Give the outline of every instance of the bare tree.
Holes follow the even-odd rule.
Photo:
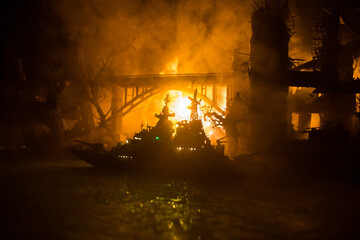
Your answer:
[[[98,61],[94,64],[85,64],[86,60],[83,51],[80,51],[81,59],[83,63],[84,81],[82,81],[82,86],[85,93],[86,98],[95,108],[97,113],[98,114],[94,116],[100,121],[98,127],[104,129],[109,137],[114,141],[117,140],[114,133],[112,132],[110,127],[111,107],[106,110],[101,107],[101,102],[103,102],[106,97],[105,90],[110,87],[109,84],[104,81],[104,74],[113,61],[131,48],[136,39],[137,38],[133,38],[126,46],[120,49],[114,49],[107,52],[107,54],[104,54],[104,50],[97,49],[96,54]]]

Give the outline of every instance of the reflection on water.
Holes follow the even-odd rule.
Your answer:
[[[5,212],[7,227],[13,234],[31,239],[215,239],[316,239],[320,236],[330,236],[341,233],[346,225],[348,230],[346,234],[352,236],[359,213],[353,211],[358,198],[349,198],[355,189],[341,187],[337,189],[323,184],[308,184],[295,186],[271,187],[267,184],[255,184],[242,179],[225,180],[221,179],[177,179],[127,175],[101,172],[77,160],[66,160],[66,162],[54,161],[2,168],[0,180],[3,184],[4,194],[2,206],[7,206]]]
[[[153,236],[159,236],[176,239],[181,239],[184,234],[194,229],[199,220],[201,211],[200,206],[196,201],[192,201],[192,197],[196,195],[197,190],[193,185],[182,180],[162,180],[137,177],[113,177],[106,180],[106,186],[102,186],[102,193],[90,194],[89,198],[98,199],[97,203],[112,214],[106,216],[110,218],[119,217],[116,223],[109,223],[120,232],[129,233],[131,230],[131,235],[144,237]]]

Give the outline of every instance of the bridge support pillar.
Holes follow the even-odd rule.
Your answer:
[[[111,105],[112,113],[111,111],[112,116],[111,121],[111,128],[115,136],[117,136],[117,140],[120,140],[120,136],[122,132],[122,117],[117,111],[124,103],[124,96],[123,89],[121,88],[115,87],[114,86],[112,90]]]
[[[214,85],[212,86],[213,94],[212,92],[213,99],[212,99],[214,103],[217,103],[217,90],[216,85]]]
[[[287,113],[287,93],[288,89],[287,82],[287,72],[289,64],[288,49],[288,44],[290,37],[287,26],[287,22],[288,6],[286,4],[277,6],[266,6],[255,11],[252,16],[252,31],[250,61],[251,65],[250,72],[251,104],[253,111],[251,122],[250,137],[249,147],[250,152],[262,152],[270,150],[276,150],[282,147],[286,139]]]

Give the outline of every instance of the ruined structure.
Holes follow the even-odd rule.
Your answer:
[[[252,27],[250,66],[249,74],[250,78],[251,96],[251,108],[253,109],[251,118],[250,141],[249,148],[251,152],[256,152],[268,150],[275,147],[283,142],[286,136],[287,110],[286,101],[288,88],[287,81],[287,72],[289,68],[288,43],[290,38],[290,34],[287,25],[287,21],[289,13],[287,1],[265,1],[264,5],[260,7],[253,13],[251,21]]]
[[[356,121],[356,99],[355,94],[360,92],[360,81],[353,78],[353,60],[359,56],[359,31],[352,27],[357,20],[345,9],[328,9],[323,18],[315,20],[315,27],[313,60],[291,69],[288,53],[288,44],[291,34],[288,24],[289,9],[287,1],[281,0],[266,0],[252,15],[252,31],[250,65],[251,105],[254,110],[251,119],[250,152],[260,152],[272,149],[277,150],[284,147],[283,143],[289,143],[290,137],[285,127],[293,124],[288,116],[295,112],[300,114],[297,125],[297,131],[304,131],[306,127],[310,127],[311,114],[317,113],[320,118],[320,129],[308,129],[310,140],[314,135],[317,141],[327,141],[332,140],[342,142],[353,142],[359,139],[358,132],[359,127],[358,118]],[[309,92],[315,99],[309,103],[304,103],[288,105],[288,86],[299,87],[306,87],[302,91],[311,88],[316,88],[313,92]],[[342,23],[349,25],[349,29],[355,37],[346,44],[341,45],[342,35],[340,20],[346,14],[347,23]],[[323,129],[329,127],[337,129]],[[325,132],[331,132],[330,136]]]

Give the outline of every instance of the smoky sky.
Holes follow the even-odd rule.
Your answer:
[[[237,45],[240,52],[249,53],[249,41],[251,37],[250,24],[253,1],[247,0],[178,0],[174,1],[166,0],[68,0],[45,1],[41,0],[14,0],[6,3],[3,9],[5,32],[5,51],[7,56],[15,56],[23,59],[25,70],[35,77],[41,73],[35,70],[49,58],[57,58],[68,72],[76,71],[79,52],[83,52],[84,62],[90,66],[99,63],[100,57],[104,58],[111,52],[116,52],[116,56],[107,70],[109,74],[142,74],[159,73],[175,58],[179,58],[179,72],[230,72],[234,49]],[[300,56],[303,52],[310,53],[312,33],[312,18],[320,17],[325,3],[319,0],[290,0],[290,9],[295,17],[295,33],[293,37],[293,48],[289,52]],[[244,62],[248,58],[244,55]]]

